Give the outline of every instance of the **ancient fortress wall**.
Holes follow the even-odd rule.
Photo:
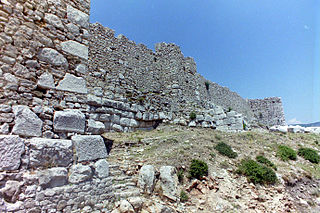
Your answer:
[[[277,125],[284,125],[286,124],[283,110],[283,106],[281,98],[277,97],[272,97],[274,98],[256,99],[249,99],[248,102],[250,105],[255,115],[255,116],[260,123],[263,124],[270,126]]]
[[[196,64],[192,58],[184,57],[177,45],[163,43],[157,44],[154,52],[143,45],[137,45],[123,36],[114,37],[113,31],[98,24],[89,25],[90,0],[1,0],[0,5],[0,174],[0,212],[73,212],[90,212],[95,210],[107,212],[117,194],[112,182],[117,177],[108,172],[119,168],[115,165],[109,165],[106,159],[110,150],[110,141],[100,136],[103,132],[116,131],[122,132],[153,129],[161,122],[172,122],[192,126],[237,131],[243,130],[243,122],[254,120],[253,113],[248,103],[237,94],[212,82],[208,82],[196,72]],[[188,113],[195,111],[197,117],[191,121]],[[271,114],[268,119],[274,119]]]

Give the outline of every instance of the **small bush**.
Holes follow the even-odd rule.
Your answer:
[[[190,169],[189,174],[190,172],[190,177],[196,178],[199,179],[203,176],[207,176],[208,174],[208,166],[204,161],[193,159],[191,162]]]
[[[192,120],[196,119],[196,113],[195,112],[191,112],[189,116],[190,118],[190,120]]]
[[[275,173],[272,169],[260,164],[257,162],[253,160],[249,159],[244,159],[246,160],[242,160],[238,167],[237,173],[247,176],[248,181],[253,183],[255,184],[259,183],[260,184],[274,184],[277,180],[276,174]]]
[[[317,151],[313,149],[309,148],[300,148],[298,151],[298,155],[303,157],[304,159],[308,160],[312,163],[314,163],[318,164],[320,161],[320,156],[319,156]]]
[[[223,142],[221,142],[217,144],[215,148],[219,153],[230,158],[236,158],[238,156],[236,152],[234,152],[230,146]]]
[[[184,202],[188,201],[189,198],[186,192],[182,190],[181,189],[180,196],[180,201],[182,202]]]
[[[297,155],[295,151],[291,148],[287,146],[283,145],[281,145],[278,147],[277,156],[279,157],[284,161],[288,161],[289,159],[291,160],[295,160],[297,159]]]
[[[232,107],[228,107],[228,108],[227,112],[231,112],[232,111]]]
[[[274,169],[275,170],[277,170],[276,166],[269,160],[265,157],[260,155],[256,157],[257,162],[261,163],[265,165]]]
[[[179,171],[178,169],[177,175],[179,183],[183,183],[184,173],[184,172],[181,168]]]
[[[209,81],[206,81],[205,84],[206,90],[209,90],[209,85],[210,87]]]

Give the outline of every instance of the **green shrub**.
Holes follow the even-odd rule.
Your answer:
[[[182,190],[181,189],[180,196],[180,201],[182,202],[186,202],[189,198],[186,192]]]
[[[231,112],[232,111],[232,107],[228,107],[228,108],[227,112]]]
[[[255,184],[259,183],[260,184],[273,184],[277,181],[277,177],[274,171],[270,168],[266,166],[262,165],[255,161],[250,159],[246,159],[241,161],[242,162],[238,165],[238,169],[237,172],[240,174],[247,176],[248,181],[253,183]]]
[[[209,81],[207,81],[205,82],[206,90],[209,90],[209,85],[210,87]]]
[[[189,116],[190,118],[190,120],[192,120],[196,119],[196,113],[195,112],[191,112]]]
[[[196,178],[199,179],[203,176],[207,176],[208,174],[208,166],[204,161],[193,159],[191,162],[190,169],[189,174],[190,172],[190,177]]]
[[[277,170],[276,166],[269,160],[265,157],[260,155],[256,157],[257,162],[264,164],[269,167],[273,168],[273,169]]]
[[[300,148],[298,151],[298,155],[303,157],[305,159],[310,161],[310,162],[318,164],[320,161],[320,156],[319,156],[317,151],[313,149],[309,148]]]
[[[178,169],[177,175],[179,183],[183,183],[184,173],[184,172],[181,168],[179,171]]]
[[[216,146],[215,149],[221,154],[230,158],[236,158],[238,156],[236,152],[234,152],[230,146],[223,142],[219,142]]]
[[[286,161],[290,159],[291,160],[295,160],[297,159],[297,155],[295,151],[291,148],[287,146],[283,145],[281,145],[278,147],[277,156],[279,157],[284,161]]]

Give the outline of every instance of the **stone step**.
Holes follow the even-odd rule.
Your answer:
[[[115,192],[114,194],[116,199],[118,198],[122,199],[120,198],[125,198],[139,196],[140,194],[140,190],[137,188],[132,188],[134,189],[130,189],[119,192]]]

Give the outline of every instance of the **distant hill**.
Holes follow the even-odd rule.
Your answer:
[[[304,124],[295,124],[303,127],[320,127],[320,122],[314,122],[316,123]]]

